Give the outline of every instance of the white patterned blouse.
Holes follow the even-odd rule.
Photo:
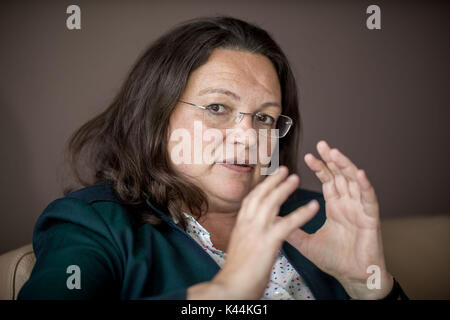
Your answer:
[[[312,300],[314,299],[313,295],[302,278],[283,255],[280,251],[271,272],[271,277],[265,289],[265,291],[261,299],[272,300]],[[225,262],[226,256],[225,252],[215,248],[210,238],[210,233],[204,228],[191,216],[183,212],[183,213],[187,218],[188,223],[186,232],[213,258],[213,260],[222,268]]]

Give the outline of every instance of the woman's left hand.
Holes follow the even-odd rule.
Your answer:
[[[313,234],[308,234],[299,229],[291,233],[287,241],[296,248],[307,258],[323,271],[337,279],[352,299],[380,299],[388,295],[393,285],[393,278],[386,268],[381,235],[378,201],[375,192],[364,171],[359,169],[344,155],[338,149],[331,149],[325,141],[320,141],[317,145],[317,149],[323,160],[317,159],[311,154],[306,154],[304,159],[309,168],[313,171],[321,182],[325,202],[326,220],[323,226]],[[367,270],[370,265],[380,269],[380,289],[368,289],[367,281],[373,270]]]

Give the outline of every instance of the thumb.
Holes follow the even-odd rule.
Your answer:
[[[319,210],[319,205],[317,200],[312,200],[306,205],[300,207],[284,217],[278,217],[274,223],[274,228],[279,235],[281,236],[283,241],[285,240],[295,247],[300,251],[298,247],[302,247],[304,242],[308,238],[309,234],[308,234],[299,228],[308,222],[308,221],[312,219]]]

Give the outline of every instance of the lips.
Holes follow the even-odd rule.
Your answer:
[[[254,165],[233,164],[223,163],[218,163],[222,166],[233,171],[241,173],[251,172],[253,170],[254,166]]]
[[[252,172],[256,164],[251,164],[249,159],[238,159],[234,158],[232,159],[228,159],[217,163],[226,168],[236,172],[243,173],[247,173]]]
[[[239,161],[239,162],[235,159],[230,159],[222,162],[216,162],[219,164],[226,164],[239,166],[244,167],[250,167],[252,168],[256,166],[256,164],[250,164],[249,158],[243,161]]]

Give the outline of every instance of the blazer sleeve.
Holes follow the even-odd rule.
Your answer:
[[[21,289],[18,295],[18,300],[66,300],[129,299],[122,296],[123,278],[126,261],[123,246],[116,240],[120,231],[114,230],[114,224],[109,220],[116,220],[119,225],[131,232],[132,228],[127,228],[127,220],[109,217],[107,213],[100,213],[90,204],[80,199],[67,197],[52,201],[37,220],[33,233],[33,247],[36,258],[36,262],[28,280]],[[187,288],[183,288],[159,295],[136,298],[144,300],[185,300],[187,295]],[[79,279],[79,287],[75,287],[77,275]]]
[[[21,289],[18,295],[18,299],[43,299],[47,300],[60,299],[108,299],[120,297],[120,289],[122,265],[120,255],[111,239],[110,231],[99,213],[86,202],[71,198],[62,198],[54,201],[46,208],[36,223],[33,233],[33,247],[36,258],[36,262],[29,279]]]

